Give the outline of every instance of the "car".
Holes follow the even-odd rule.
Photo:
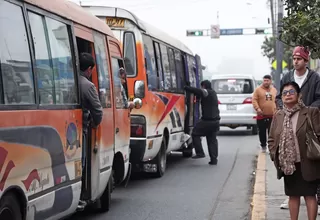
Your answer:
[[[252,103],[252,99],[253,93],[257,85],[256,81],[252,75],[214,75],[211,80],[212,88],[217,92],[220,114],[220,127],[228,127],[234,129],[240,127],[247,127],[247,129],[251,129],[252,134],[255,135],[258,133],[258,128],[256,118],[257,114],[253,107]]]

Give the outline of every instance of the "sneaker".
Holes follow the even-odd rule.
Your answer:
[[[212,165],[217,165],[218,161],[217,158],[216,160],[212,160],[207,164]]]
[[[280,205],[280,209],[289,209],[289,204],[288,206],[289,199],[287,199]]]

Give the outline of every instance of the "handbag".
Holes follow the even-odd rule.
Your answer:
[[[311,160],[320,160],[320,143],[319,139],[314,130],[312,122],[308,113],[307,118],[307,122],[309,125],[306,130],[306,136],[307,154],[307,158]]]

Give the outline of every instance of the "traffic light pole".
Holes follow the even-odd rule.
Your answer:
[[[282,0],[278,0],[278,21],[277,36],[276,51],[277,69],[274,80],[275,84],[277,90],[280,91],[280,77],[282,73],[283,67],[282,69],[283,53],[284,49],[283,44],[279,39],[280,39],[280,35],[282,30],[283,9],[283,2]]]

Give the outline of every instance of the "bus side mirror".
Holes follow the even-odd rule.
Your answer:
[[[134,96],[138,98],[144,98],[145,96],[145,85],[144,81],[138,80],[139,81],[135,81],[134,90]]]
[[[135,109],[140,109],[142,106],[142,100],[139,98],[135,98],[133,101]]]

